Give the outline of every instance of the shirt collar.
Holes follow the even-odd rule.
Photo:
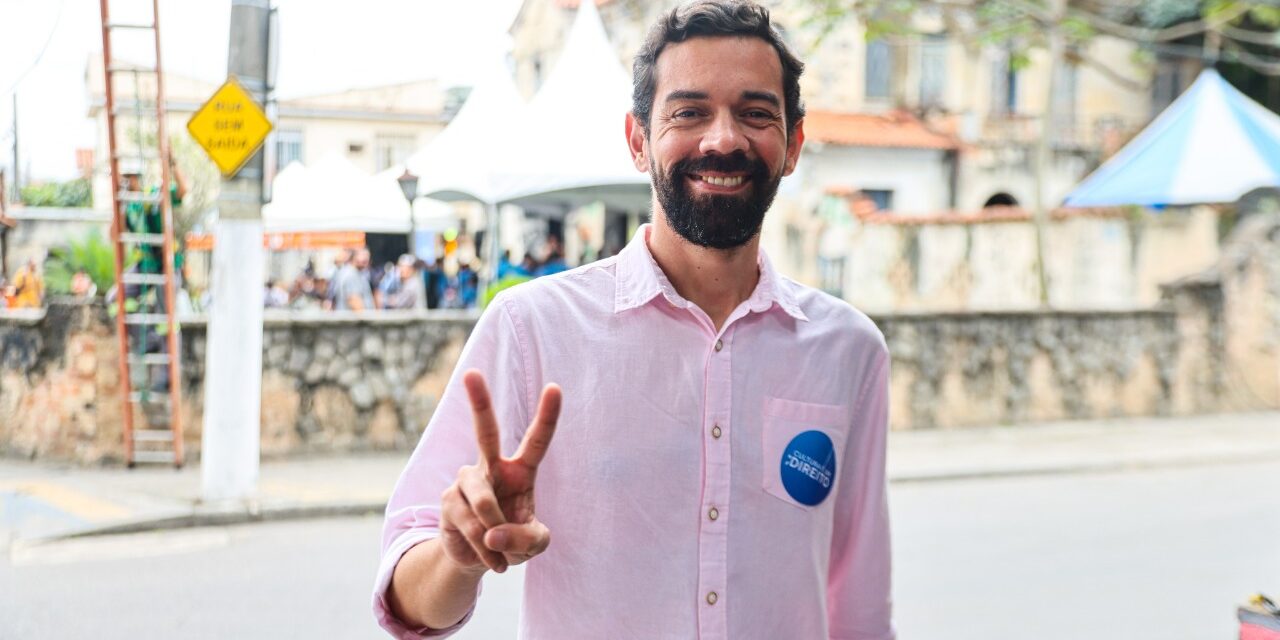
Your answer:
[[[618,256],[616,271],[615,314],[642,306],[659,296],[663,296],[673,306],[687,308],[693,304],[678,294],[652,255],[647,244],[652,225],[647,223],[639,228],[632,239]],[[750,311],[758,313],[766,311],[776,305],[797,320],[809,320],[797,303],[791,286],[774,269],[762,248],[758,253],[758,262],[760,277],[755,289],[747,302]]]

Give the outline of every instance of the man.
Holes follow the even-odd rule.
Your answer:
[[[546,247],[547,255],[541,266],[537,270],[535,275],[539,277],[550,275],[568,270],[568,267],[564,257],[563,248],[560,238],[555,235],[548,235],[546,242]]]
[[[26,264],[18,270],[14,277],[13,283],[15,294],[10,307],[15,308],[39,308],[43,305],[45,287],[43,278],[40,272],[38,261],[34,258],[29,258]]]
[[[39,308],[45,303],[45,279],[40,274],[40,266],[32,256],[13,277],[14,296],[11,308]]]
[[[426,309],[426,291],[423,278],[419,275],[417,267],[417,260],[413,255],[403,254],[398,260],[395,272],[384,276],[383,297],[385,309]]]
[[[334,310],[349,310],[360,311],[374,308],[374,301],[369,280],[365,274],[370,262],[370,252],[366,249],[362,248],[352,252],[349,261],[344,260],[330,284],[332,291]]]
[[[889,538],[884,466],[889,358],[882,336],[865,316],[840,301],[781,277],[759,250],[758,232],[782,176],[792,173],[804,139],[798,81],[802,67],[771,28],[766,10],[739,0],[702,0],[677,9],[654,26],[635,61],[634,105],[625,129],[636,168],[650,173],[654,184],[653,218],[618,256],[508,290],[497,297],[478,322],[437,410],[389,501],[373,609],[381,625],[400,639],[449,635],[468,619],[484,572],[528,561],[520,629],[524,638],[792,638],[891,639]]]
[[[159,202],[146,202],[135,200],[127,203],[125,209],[125,221],[128,231],[136,233],[158,234],[163,232],[163,210]],[[157,186],[144,190],[142,183],[142,169],[135,164],[126,164],[122,169],[122,190],[138,195],[155,195],[159,190]],[[139,264],[141,273],[162,273],[163,249],[158,246],[151,245],[138,247],[140,254]],[[180,206],[188,190],[188,182],[171,157],[169,166],[172,180],[169,186],[169,195],[171,204],[174,209]]]
[[[333,258],[332,265],[321,278],[324,285],[324,298],[321,307],[326,310],[333,310],[336,306],[337,279],[343,268],[351,259],[354,250],[348,248],[344,248],[339,250]]]

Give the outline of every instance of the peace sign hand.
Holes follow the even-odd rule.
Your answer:
[[[500,432],[483,375],[473,368],[464,373],[463,379],[471,402],[479,452],[478,464],[461,467],[455,482],[442,495],[441,518],[441,536],[446,555],[459,566],[482,573],[486,568],[501,573],[510,565],[522,563],[544,551],[550,543],[550,532],[534,515],[534,482],[538,465],[542,460],[553,437],[561,405],[561,392],[557,385],[549,384],[543,390],[535,416],[514,458],[503,458],[500,453]]]

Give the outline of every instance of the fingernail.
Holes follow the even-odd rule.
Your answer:
[[[500,550],[504,549],[507,543],[507,532],[499,530],[495,530],[490,534],[491,538],[490,547],[495,550]]]
[[[507,566],[508,565],[502,564],[496,568],[496,572],[499,573],[505,573]]]

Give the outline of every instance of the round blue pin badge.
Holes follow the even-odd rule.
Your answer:
[[[803,505],[812,506],[818,505],[830,495],[836,472],[836,458],[834,446],[829,436],[820,430],[810,430],[801,433],[793,438],[785,448],[781,461],[781,476],[783,487],[792,498]]]

